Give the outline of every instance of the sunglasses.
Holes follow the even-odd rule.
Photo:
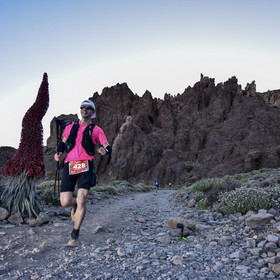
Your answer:
[[[94,109],[90,106],[81,106],[80,109],[92,110]]]

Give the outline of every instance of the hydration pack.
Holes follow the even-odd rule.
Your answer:
[[[82,146],[85,150],[90,156],[94,155],[94,146],[95,146],[92,140],[92,131],[95,126],[96,125],[92,123],[86,127],[84,133],[83,131]],[[76,143],[76,140],[79,127],[79,122],[75,122],[72,128],[71,129],[70,134],[65,144],[65,151],[68,153],[73,149]]]

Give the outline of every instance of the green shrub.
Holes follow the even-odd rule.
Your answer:
[[[248,182],[249,174],[250,173],[239,173],[241,174],[236,174],[232,176],[233,179],[238,180],[244,183]]]
[[[191,186],[184,189],[187,193],[193,194],[194,200],[198,201],[206,197],[206,203],[210,206],[218,200],[219,196],[219,194],[228,191],[233,190],[240,187],[241,183],[237,180],[233,179],[232,177],[226,176],[224,178],[220,178],[204,179],[197,182],[192,185]]]
[[[209,205],[208,204],[205,200],[203,200],[199,202],[198,205],[198,209],[203,210],[207,209]]]
[[[278,198],[280,197],[280,187],[264,188],[261,189],[257,188],[243,188],[245,187],[228,192],[220,194],[219,200],[218,209],[221,213],[226,214],[231,214],[241,212],[239,213],[246,214],[250,210],[254,211],[258,211],[259,209],[263,209],[278,208],[279,206]]]
[[[186,191],[189,193],[201,192],[205,192],[209,190],[214,182],[219,179],[205,179],[198,181],[192,185],[188,187],[186,187]]]
[[[138,192],[147,192],[151,190],[152,188],[153,190],[153,187],[148,185],[146,185],[142,183],[139,183],[135,185],[135,190]]]
[[[117,195],[118,193],[115,187],[114,187],[110,185],[96,185],[98,186],[94,186],[94,187],[90,189],[93,191],[99,192],[103,192],[111,195]]]
[[[131,183],[130,183],[126,181],[113,181],[108,184],[115,188],[119,193],[120,191],[120,193],[128,190],[134,187],[133,186]]]
[[[47,180],[49,181],[44,181],[37,185],[37,190],[39,190],[43,191],[49,189],[54,188],[55,184],[55,181],[53,180]]]
[[[133,185],[130,183],[126,181],[114,181],[107,184],[99,185],[95,186],[92,188],[91,189],[92,191],[101,192],[105,192],[112,195],[117,195],[118,193],[127,192],[146,192],[150,191],[153,187],[148,185],[142,184],[144,183],[139,183],[135,185]]]
[[[51,189],[46,189],[41,196],[40,196],[43,201],[47,204],[49,204],[56,205],[56,206],[60,205],[60,201],[59,196],[58,194],[54,194],[53,190]]]
[[[263,169],[253,170],[251,172],[252,175],[260,174],[271,171],[273,169],[269,168],[261,168]]]
[[[203,199],[205,199],[205,194],[203,192],[198,191],[197,193],[196,191],[193,195],[193,199],[197,202],[198,202]]]
[[[189,187],[184,186],[182,187],[181,188],[178,192],[182,193],[186,193],[187,192]]]
[[[277,185],[277,180],[274,178],[269,178],[262,180],[257,183],[256,186],[260,188],[264,188],[271,187]]]
[[[213,180],[211,183],[211,188],[205,192],[207,202],[210,206],[217,202],[220,194],[226,192],[240,188],[242,185],[243,184],[239,181],[229,176],[225,176],[224,178],[213,179]]]

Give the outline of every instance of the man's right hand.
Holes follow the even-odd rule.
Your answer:
[[[59,153],[55,153],[54,158],[56,161],[59,161],[62,156],[62,154],[60,151]]]

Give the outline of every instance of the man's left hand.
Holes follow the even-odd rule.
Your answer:
[[[97,152],[101,154],[102,155],[106,155],[106,151],[104,147],[99,147],[101,148],[97,149]]]

